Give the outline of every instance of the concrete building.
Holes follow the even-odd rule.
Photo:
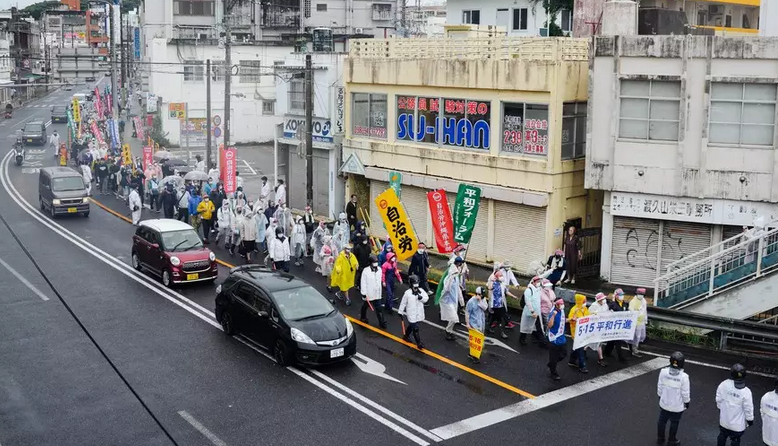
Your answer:
[[[313,83],[314,94],[313,109],[313,153],[314,159],[313,186],[314,197],[312,205],[315,214],[334,218],[345,208],[344,193],[344,182],[338,171],[341,164],[341,143],[345,128],[345,89],[343,85],[343,70],[346,53],[312,54],[314,70]],[[276,114],[283,118],[275,145],[277,163],[276,178],[284,179],[287,185],[288,200],[291,207],[302,210],[307,204],[307,192],[304,134],[305,128],[305,113],[304,78],[302,69],[305,65],[305,55],[299,53],[286,56],[276,67]]]
[[[589,193],[583,188],[588,46],[587,40],[563,38],[501,38],[483,39],[454,38],[367,40],[353,41],[344,75],[347,96],[346,135],[343,143],[344,173],[348,176],[347,190],[358,195],[361,206],[369,206],[375,235],[385,236],[373,199],[387,188],[391,172],[401,173],[401,198],[422,241],[434,246],[426,193],[433,189],[445,189],[452,206],[460,182],[480,186],[483,195],[467,257],[473,263],[511,259],[518,270],[526,270],[533,261],[545,261],[549,254],[562,245],[562,233],[566,225],[598,229],[602,203],[597,193]],[[600,245],[597,239],[594,249],[585,248],[584,259],[595,258]],[[425,131],[416,131],[417,122]]]
[[[778,38],[690,36],[609,36],[596,38],[591,69],[586,168],[586,188],[605,191],[601,274],[605,280],[618,284],[650,287],[671,263],[740,233],[744,225],[753,225],[758,216],[769,222],[778,219],[778,167],[776,155],[776,101],[778,97]]]
[[[50,54],[52,66],[51,81],[73,83],[78,82],[82,82],[88,79],[95,79],[102,75],[106,70],[104,66],[105,62],[101,59],[104,57],[99,48],[90,47],[85,45],[80,47],[71,47],[66,45],[61,47],[51,49]]]
[[[453,25],[464,24],[497,26],[504,28],[509,36],[533,36],[546,35],[546,14],[541,4],[536,7],[531,5],[528,0],[486,0],[475,2],[464,0],[447,0],[446,5],[446,22]],[[570,32],[572,28],[572,11],[563,10],[556,19],[556,23],[565,32]]]
[[[446,5],[436,5],[420,6],[417,8],[408,8],[407,12],[409,25],[408,26],[410,35],[418,37],[442,37],[444,34],[444,27],[446,24]]]

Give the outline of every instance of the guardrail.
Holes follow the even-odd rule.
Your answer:
[[[705,259],[741,242],[745,234],[738,234],[709,247],[686,256],[678,260],[672,262],[666,266],[666,272],[668,273],[677,270],[701,260]]]

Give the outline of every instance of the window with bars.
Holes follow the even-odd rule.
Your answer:
[[[204,79],[204,73],[205,69],[202,61],[198,61],[188,60],[183,67],[184,82],[202,82]]]
[[[306,18],[310,18],[311,16],[311,0],[304,0],[303,6],[304,8],[304,17]]]
[[[261,80],[261,61],[257,60],[240,60],[239,63],[239,83],[259,83]]]
[[[174,15],[195,16],[213,16],[215,13],[215,7],[214,0],[176,0],[174,3],[174,9],[173,11]]]
[[[563,103],[563,121],[561,142],[562,144],[561,159],[566,160],[581,158],[585,156],[586,132],[587,108],[587,102]]]
[[[295,112],[303,112],[305,108],[305,93],[304,78],[301,76],[290,79],[288,94],[290,111]]]
[[[463,24],[480,24],[480,10],[463,10],[463,16],[462,20]]]
[[[224,61],[211,61],[211,78],[212,82],[224,82],[225,78],[225,65]]]
[[[275,101],[273,100],[266,100],[262,101],[262,114],[265,115],[274,115],[275,113]]]
[[[664,141],[678,141],[679,137],[680,95],[681,85],[680,81],[631,80],[622,80],[620,88],[620,109],[619,138]]]
[[[709,143],[744,146],[773,146],[774,142],[777,84],[758,83],[735,83],[713,82],[711,86]]]

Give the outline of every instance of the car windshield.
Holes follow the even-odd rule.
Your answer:
[[[33,124],[27,124],[24,129],[25,134],[26,133],[38,133],[42,131],[42,124],[35,123]]]
[[[71,191],[80,191],[85,189],[84,183],[82,178],[78,176],[73,176],[69,177],[52,178],[51,182],[52,186],[52,190],[56,192]]]
[[[186,229],[184,230],[165,232],[162,233],[162,243],[165,250],[171,252],[178,252],[201,248],[203,245],[197,233],[192,229]]]
[[[286,320],[296,321],[325,316],[336,310],[325,297],[315,289],[309,286],[274,292],[273,295],[280,312]]]
[[[52,112],[57,113],[65,113],[66,111],[66,107],[62,106],[55,106],[52,111]]]

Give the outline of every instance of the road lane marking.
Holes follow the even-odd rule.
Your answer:
[[[215,319],[215,315],[198,304],[190,300],[179,293],[163,288],[163,285],[136,271],[130,266],[118,261],[100,249],[56,223],[48,219],[39,211],[23,199],[8,177],[8,168],[11,157],[10,151],[2,160],[0,164],[0,182],[14,201],[22,210],[48,228],[99,260],[169,301],[221,331],[222,327]],[[372,418],[397,433],[422,446],[427,446],[429,443],[389,420],[365,407],[356,401],[349,398],[297,368],[289,366],[288,370],[340,400]],[[236,336],[236,340],[275,362],[274,358],[246,340]],[[378,403],[365,399],[374,405]],[[384,412],[389,412],[387,408],[382,408]]]
[[[49,298],[18,272],[0,257],[0,265],[4,266],[5,268],[21,282],[25,285],[35,294],[43,300],[48,302]]]
[[[204,436],[213,444],[216,446],[227,446],[227,443],[224,442],[187,412],[182,410],[177,413],[193,427],[197,430]]]
[[[387,374],[386,372],[386,368],[383,364],[368,357],[358,352],[357,352],[355,356],[351,358],[351,361],[361,370],[366,373],[394,382],[408,386],[406,383]]]
[[[439,354],[433,352],[425,348],[421,350],[415,345],[385,331],[374,327],[348,315],[344,315],[352,322],[371,330],[383,336],[441,361],[445,363],[498,386],[527,398],[535,398],[535,396],[525,391],[457,362]],[[130,219],[100,203],[92,198],[91,202],[113,215],[118,217],[126,222],[131,223]],[[225,267],[232,268],[236,266],[223,261],[217,258],[217,262]]]
[[[481,414],[444,426],[432,430],[432,432],[445,440],[481,429],[524,415],[603,388],[655,371],[667,365],[667,361],[662,358],[657,358],[611,373],[596,377],[592,379],[541,395],[536,398],[527,400]]]
[[[249,170],[251,171],[252,175],[257,175],[257,173],[249,164],[244,158],[242,161]]]

